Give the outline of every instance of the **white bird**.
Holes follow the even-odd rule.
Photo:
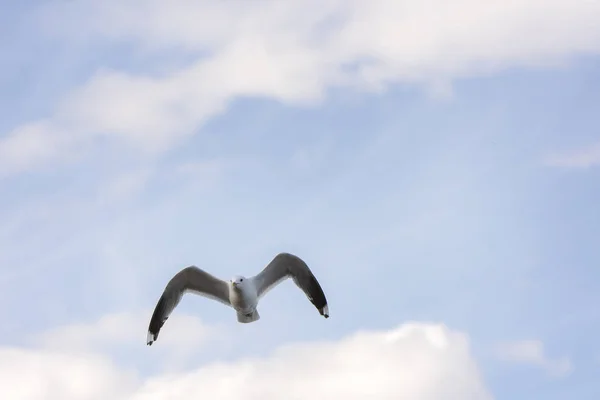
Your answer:
[[[294,282],[305,294],[311,302],[325,318],[329,317],[327,301],[321,286],[305,262],[297,256],[287,253],[280,253],[256,276],[249,278],[237,276],[228,281],[221,280],[195,266],[190,266],[183,269],[174,276],[166,286],[155,308],[150,321],[147,338],[147,345],[151,345],[156,340],[161,329],[171,313],[179,303],[184,293],[189,292],[211,298],[231,307],[236,311],[238,323],[250,323],[260,319],[257,307],[259,299],[263,296],[272,288],[287,278],[291,278]]]

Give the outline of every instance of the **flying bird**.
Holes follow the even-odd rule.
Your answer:
[[[287,278],[291,278],[294,282],[305,294],[310,301],[325,318],[329,317],[328,304],[324,293],[319,283],[306,263],[300,258],[289,253],[280,253],[258,274],[250,278],[238,275],[227,281],[222,280],[195,266],[186,267],[172,277],[166,286],[155,308],[150,321],[147,338],[147,345],[151,345],[156,340],[161,329],[185,293],[189,292],[213,299],[233,308],[236,312],[238,323],[250,323],[260,319],[257,307],[259,301],[268,291]]]

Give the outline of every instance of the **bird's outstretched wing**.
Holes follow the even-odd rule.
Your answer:
[[[263,296],[272,288],[287,278],[291,278],[294,282],[305,294],[311,302],[325,318],[329,318],[329,313],[327,301],[324,293],[319,283],[305,262],[297,256],[287,253],[280,253],[258,274],[252,278],[257,289],[259,297]]]
[[[190,292],[219,301],[230,306],[228,286],[226,282],[217,278],[195,266],[190,266],[183,269],[172,277],[166,286],[162,295],[158,301],[151,318],[148,330],[147,345],[151,345],[157,338],[160,330],[172,312],[179,303],[184,293],[189,291]]]

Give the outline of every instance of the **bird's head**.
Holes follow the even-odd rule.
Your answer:
[[[234,276],[230,281],[231,285],[235,288],[243,288],[247,280],[245,277],[241,276]]]

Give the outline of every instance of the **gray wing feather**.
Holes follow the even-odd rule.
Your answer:
[[[195,266],[190,266],[183,269],[174,276],[167,284],[155,308],[149,324],[147,344],[150,345],[157,339],[160,330],[172,312],[180,302],[184,293],[189,292],[213,299],[230,306],[228,286],[226,282],[219,279]]]
[[[262,297],[270,290],[287,278],[291,278],[294,282],[305,294],[311,302],[325,318],[329,318],[328,304],[324,293],[319,283],[306,263],[301,258],[289,253],[280,253],[258,274],[252,278],[257,288],[258,296]]]

